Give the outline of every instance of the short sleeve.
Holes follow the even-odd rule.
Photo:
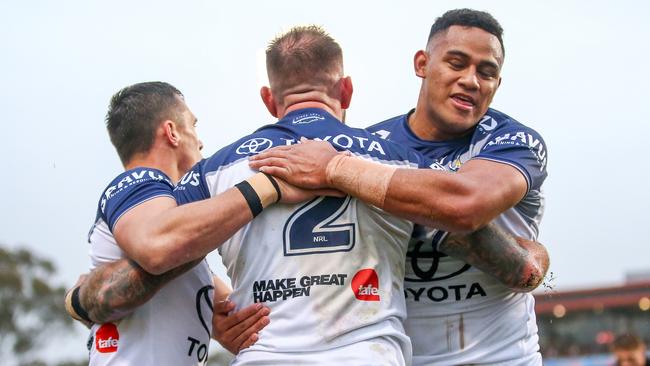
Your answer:
[[[547,151],[545,143],[541,136],[535,131],[520,124],[515,124],[504,129],[496,130],[488,137],[487,141],[478,154],[474,158],[484,159],[504,163],[512,166],[520,171],[524,176],[528,184],[528,192],[532,189],[536,190],[540,188],[547,175],[546,167],[547,165]]]
[[[119,176],[104,190],[100,204],[101,214],[112,232],[114,226],[122,215],[132,208],[144,202],[157,197],[166,196],[172,198],[173,185],[167,176],[159,170],[144,168],[137,168],[127,171]]]

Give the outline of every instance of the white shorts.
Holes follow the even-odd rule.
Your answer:
[[[322,366],[340,365],[353,366],[411,366],[411,354],[403,355],[401,346],[395,340],[384,338],[373,339],[323,351],[314,351],[277,353],[257,350],[253,351],[242,350],[231,363],[232,366],[253,365],[257,366],[268,365],[299,365]]]

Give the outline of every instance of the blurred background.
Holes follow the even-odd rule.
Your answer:
[[[415,105],[420,84],[412,69],[413,53],[424,47],[431,23],[448,9],[468,7],[491,12],[503,25],[506,54],[502,83],[492,105],[542,133],[549,151],[549,177],[545,185],[547,206],[539,240],[549,248],[552,269],[543,287],[536,291],[540,343],[547,365],[604,365],[613,362],[608,350],[613,338],[621,332],[635,332],[650,341],[650,247],[647,232],[650,191],[646,186],[649,177],[646,160],[650,69],[646,65],[650,55],[650,2],[641,0],[595,1],[560,0],[538,1],[387,1],[269,1],[149,0],[138,1],[26,0],[18,2],[0,1],[0,101],[2,136],[0,158],[4,169],[0,185],[0,361],[4,365],[83,365],[87,356],[85,327],[67,321],[60,308],[63,289],[72,285],[89,266],[86,235],[95,217],[99,193],[122,168],[106,134],[103,120],[110,96],[125,85],[151,80],[164,80],[178,87],[199,120],[198,131],[204,143],[204,156],[272,121],[259,98],[259,88],[266,83],[263,53],[268,42],[277,34],[297,24],[317,23],[329,31],[344,49],[346,72],[352,76],[356,92],[346,118],[353,127],[364,127],[405,112]],[[216,344],[211,346],[212,364],[222,364],[227,357]],[[218,255],[209,256],[214,272],[225,277]]]

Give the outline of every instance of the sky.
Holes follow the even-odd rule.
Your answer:
[[[260,101],[259,88],[265,83],[263,51],[271,38],[297,24],[321,24],[343,47],[346,73],[352,77],[355,93],[346,119],[353,127],[364,127],[405,112],[415,106],[421,81],[413,73],[412,60],[416,51],[424,48],[431,23],[446,10],[463,7],[489,11],[503,24],[506,54],[502,83],[491,105],[539,131],[544,138],[549,152],[548,178],[544,187],[547,206],[539,240],[547,246],[551,258],[552,286],[558,290],[623,284],[627,272],[650,272],[650,243],[647,235],[650,177],[643,159],[650,100],[650,22],[650,1],[439,1],[229,1],[26,1],[0,1],[0,107],[2,111],[0,157],[4,170],[0,185],[0,243],[10,247],[25,246],[56,262],[60,283],[71,285],[89,265],[86,235],[94,220],[100,192],[123,169],[105,131],[104,118],[111,95],[124,86],[143,81],[162,80],[179,87],[197,118],[205,156],[273,120]],[[217,257],[209,257],[215,272],[224,274]]]

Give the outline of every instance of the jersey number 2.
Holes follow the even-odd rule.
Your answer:
[[[283,237],[284,241],[284,256],[301,255],[349,251],[355,246],[355,223],[343,222],[339,219],[349,207],[351,199],[350,195],[345,197],[319,197],[302,206],[291,215],[284,227]]]

